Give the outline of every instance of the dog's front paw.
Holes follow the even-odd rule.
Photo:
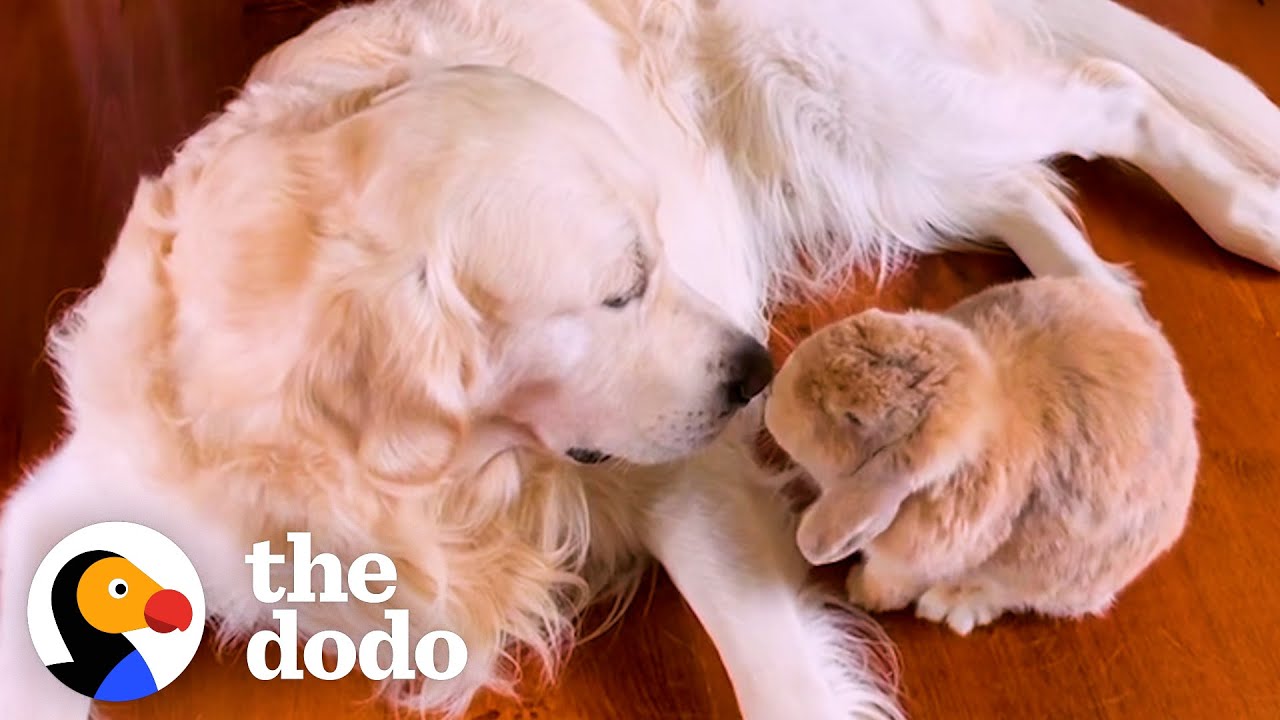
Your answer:
[[[931,588],[921,595],[916,605],[916,617],[938,623],[944,623],[959,635],[966,635],[976,627],[987,625],[1002,615],[1006,609],[992,597],[990,592],[978,587],[955,584],[942,584]]]

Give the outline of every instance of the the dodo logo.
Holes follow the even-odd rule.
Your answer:
[[[194,657],[204,632],[205,604],[199,577],[186,555],[168,538],[149,528],[132,523],[110,522],[88,526],[66,537],[49,552],[35,573],[28,601],[28,619],[33,642],[40,659],[64,685],[86,696],[103,701],[127,701],[151,695],[177,678]]]

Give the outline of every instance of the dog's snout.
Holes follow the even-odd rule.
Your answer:
[[[726,399],[729,405],[735,407],[744,406],[767,387],[773,378],[774,370],[772,359],[767,348],[753,339],[746,342],[733,352],[728,365],[729,370],[728,379],[724,385]]]

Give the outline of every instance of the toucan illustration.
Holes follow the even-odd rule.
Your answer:
[[[51,594],[52,608],[59,632],[73,660],[54,664],[48,667],[64,684],[82,694],[99,700],[122,701],[140,698],[156,692],[157,684],[151,669],[133,644],[123,633],[146,628],[162,633],[186,629],[191,625],[193,611],[188,598],[176,590],[164,589],[120,554],[94,549],[75,556],[60,569],[53,583]]]

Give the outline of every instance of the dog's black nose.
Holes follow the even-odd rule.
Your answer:
[[[733,407],[744,406],[765,389],[773,378],[774,368],[772,360],[767,348],[754,340],[750,340],[733,353],[729,361],[729,375],[724,387],[727,403]]]

